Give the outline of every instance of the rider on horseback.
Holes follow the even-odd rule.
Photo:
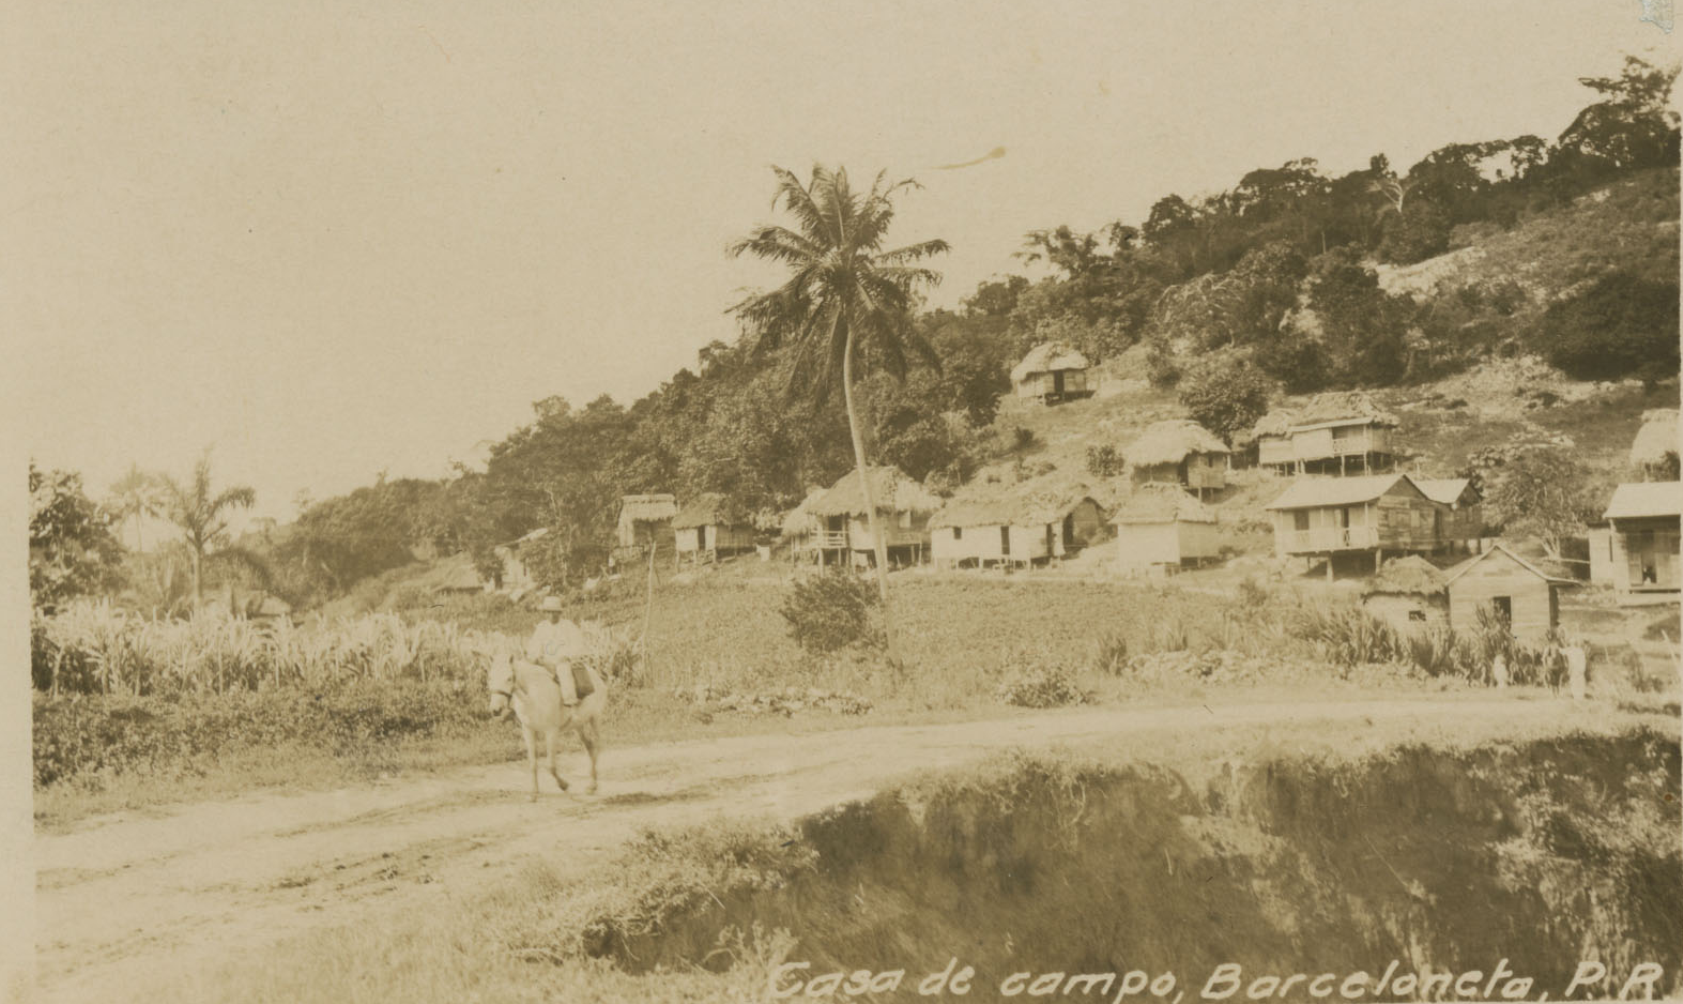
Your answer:
[[[580,660],[588,649],[583,633],[574,621],[562,619],[563,604],[559,597],[547,596],[539,608],[547,617],[538,623],[526,645],[525,659],[548,669],[560,687],[563,705],[571,707],[591,693],[593,688]]]

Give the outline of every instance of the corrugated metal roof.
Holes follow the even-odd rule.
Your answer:
[[[1412,479],[1415,485],[1432,501],[1444,504],[1456,504],[1471,483],[1467,478],[1450,478],[1448,479]]]
[[[1452,585],[1470,569],[1498,552],[1504,554],[1528,571],[1546,581],[1571,584],[1575,584],[1576,580],[1550,574],[1510,550],[1504,545],[1498,542],[1488,550],[1453,567],[1446,572],[1446,585]]]
[[[1389,490],[1400,480],[1406,481],[1418,491],[1420,486],[1405,474],[1389,474],[1348,477],[1299,478],[1273,502],[1265,506],[1266,510],[1281,510],[1357,504],[1375,500]]]
[[[1604,516],[1608,519],[1677,516],[1683,513],[1683,485],[1677,482],[1623,483],[1616,488]]]

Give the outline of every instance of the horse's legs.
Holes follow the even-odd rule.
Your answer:
[[[529,800],[535,802],[538,797],[538,784],[537,765],[535,749],[535,737],[532,729],[528,727],[522,729],[525,743],[531,777],[531,790]]]
[[[592,794],[596,794],[598,787],[597,766],[600,740],[596,718],[590,718],[581,722],[578,731],[589,757],[590,763],[590,784],[587,790]]]
[[[561,791],[566,792],[569,788],[568,784],[559,773],[556,766],[556,753],[555,748],[556,730],[552,729],[545,733],[545,738],[549,772],[557,783]]]

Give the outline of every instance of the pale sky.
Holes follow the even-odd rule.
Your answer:
[[[185,475],[198,451],[213,443],[219,480],[254,485],[261,513],[287,518],[300,488],[320,498],[370,482],[377,472],[432,477],[530,419],[532,401],[558,393],[579,405],[605,392],[628,404],[736,330],[723,308],[776,274],[722,254],[728,241],[769,218],[773,163],[805,173],[815,161],[918,178],[926,188],[902,199],[895,243],[942,237],[953,244],[934,303],[952,306],[986,277],[1011,270],[1024,232],[1061,223],[1094,229],[1117,217],[1138,223],[1156,197],[1229,188],[1245,171],[1308,155],[1339,174],[1384,151],[1400,169],[1445,143],[1538,134],[1552,140],[1592,96],[1575,78],[1617,73],[1626,52],[1675,61],[1677,39],[1640,20],[1639,0],[1560,2],[1256,3],[465,3],[73,2],[13,6],[3,30],[0,105],[0,336],[21,350],[6,368],[22,440],[42,464],[81,470],[97,495],[131,463]],[[936,170],[998,148],[1006,155],[963,170]]]

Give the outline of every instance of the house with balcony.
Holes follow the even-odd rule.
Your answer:
[[[1598,566],[1602,570],[1602,581],[1610,581],[1625,603],[1677,602],[1680,590],[1679,562],[1680,516],[1683,512],[1683,484],[1673,481],[1623,484],[1617,487],[1605,512],[1606,532],[1591,535],[1592,579]],[[1593,553],[1597,547],[1606,549],[1603,555]]]
[[[1018,398],[1037,401],[1050,405],[1063,401],[1088,397],[1093,394],[1088,381],[1089,362],[1083,354],[1060,342],[1046,342],[1034,347],[1010,373],[1014,391]]]
[[[1225,486],[1231,450],[1221,440],[1197,423],[1189,420],[1179,419],[1154,423],[1126,448],[1125,455],[1133,485],[1163,484],[1186,489],[1202,499],[1206,492],[1217,492]]]
[[[1360,565],[1365,573],[1381,567],[1386,554],[1429,554],[1440,546],[1436,533],[1439,508],[1406,473],[1344,477],[1297,478],[1275,501],[1265,507],[1274,523],[1276,556],[1305,557],[1311,568],[1318,557],[1327,559],[1327,579],[1333,578],[1335,565]]]
[[[1317,394],[1300,407],[1275,409],[1255,424],[1248,439],[1256,444],[1258,465],[1284,475],[1314,474],[1344,476],[1369,474],[1393,469],[1401,452],[1393,434],[1398,422],[1394,415],[1381,409],[1363,392]]]
[[[931,548],[930,518],[941,506],[943,501],[893,466],[868,467],[871,496],[890,565],[920,564],[929,557]],[[875,562],[876,541],[873,536],[860,477],[857,468],[837,480],[827,491],[803,504],[815,526],[811,534],[811,545],[822,563],[837,561],[857,565],[869,565]]]

